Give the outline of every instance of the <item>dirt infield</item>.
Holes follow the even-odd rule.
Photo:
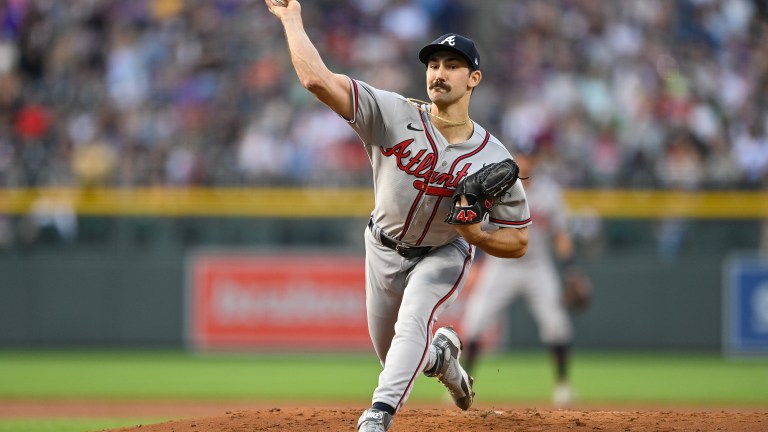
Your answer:
[[[768,413],[644,411],[625,412],[617,411],[587,411],[530,409],[516,410],[490,410],[474,409],[466,412],[444,409],[414,409],[401,411],[397,416],[390,432],[415,432],[438,431],[443,432],[492,431],[617,431],[621,432],[668,431],[726,431],[755,432],[768,430]],[[220,416],[182,420],[127,428],[114,429],[113,432],[209,432],[270,431],[292,432],[327,431],[354,431],[360,409],[285,409],[275,408],[270,410],[248,411],[232,411]]]
[[[630,409],[584,408],[563,410],[541,407],[512,407],[508,408],[480,407],[464,412],[454,408],[437,407],[406,407],[396,417],[390,432],[414,432],[437,431],[443,432],[498,431],[597,431],[601,432],[722,431],[756,432],[768,431],[768,407],[716,409],[712,408],[668,409]],[[340,431],[354,431],[357,419],[364,407],[284,407],[242,402],[227,403],[181,402],[58,401],[22,402],[0,401],[0,417],[161,417],[181,419],[154,424],[148,424],[112,429],[107,432],[232,432],[277,431],[283,432]]]

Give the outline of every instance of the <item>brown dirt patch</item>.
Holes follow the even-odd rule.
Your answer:
[[[444,409],[413,409],[403,411],[396,416],[391,432],[412,432],[435,431],[447,432],[484,431],[617,431],[621,432],[668,431],[730,431],[755,432],[768,430],[768,413],[653,411],[585,411],[532,409],[510,410],[495,409],[491,410],[473,409],[466,412]],[[306,432],[313,431],[354,431],[360,409],[316,409],[298,408],[286,409],[274,408],[269,410],[243,411],[229,411],[226,415],[168,422],[112,430],[123,432],[221,432],[256,431]]]
[[[444,432],[495,431],[566,431],[603,432],[720,431],[761,432],[768,431],[768,407],[728,408],[708,408],[694,407],[673,409],[594,407],[581,406],[576,409],[561,410],[544,407],[509,406],[505,408],[483,405],[465,412],[452,407],[440,406],[412,405],[404,408],[396,417],[390,432],[413,432],[436,431]],[[152,417],[177,419],[156,424],[118,428],[103,432],[240,432],[271,431],[279,432],[354,431],[357,419],[364,407],[314,404],[310,407],[293,405],[289,407],[276,403],[234,401],[230,402],[183,402],[161,401],[148,402],[100,401],[0,401],[0,417],[48,418],[63,417]]]

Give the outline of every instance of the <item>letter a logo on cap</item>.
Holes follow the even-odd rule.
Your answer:
[[[451,46],[455,46],[455,40],[456,36],[455,35],[451,35],[453,36],[450,36],[441,41],[440,44],[446,44],[446,43]]]

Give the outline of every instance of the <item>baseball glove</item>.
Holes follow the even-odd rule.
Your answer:
[[[487,165],[476,172],[467,176],[460,181],[453,195],[453,204],[445,221],[450,224],[473,224],[482,222],[501,196],[512,187],[519,177],[519,167],[511,158],[503,161]],[[466,197],[468,206],[461,206],[460,200],[462,195]]]
[[[580,270],[576,267],[570,267],[564,272],[563,289],[563,300],[567,308],[574,312],[581,312],[587,309],[592,299],[592,285],[590,279]]]

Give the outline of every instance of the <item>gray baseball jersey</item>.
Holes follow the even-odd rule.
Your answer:
[[[362,140],[373,169],[375,204],[365,236],[366,252],[366,302],[369,332],[376,352],[384,368],[373,396],[373,402],[382,402],[399,409],[407,400],[415,380],[427,363],[433,326],[440,313],[454,301],[462,289],[474,256],[474,249],[456,231],[453,226],[444,222],[452,203],[452,194],[460,180],[486,164],[512,158],[507,149],[492,135],[476,123],[471,137],[464,143],[449,145],[433,124],[428,113],[429,105],[419,105],[398,94],[377,89],[359,81],[350,79],[354,108],[354,118],[346,119]],[[489,213],[489,223],[501,227],[527,227],[531,220],[523,187],[518,181]],[[432,247],[425,255],[414,258],[403,257],[391,248],[393,242],[405,246]],[[381,234],[389,239],[389,247],[381,242]]]
[[[539,337],[545,344],[561,344],[570,342],[572,335],[571,323],[561,299],[561,282],[555,265],[552,247],[552,235],[556,232],[567,229],[567,211],[560,187],[555,181],[541,173],[535,173],[525,187],[532,214],[536,222],[528,230],[528,251],[524,257],[514,260],[486,256],[482,262],[481,272],[478,276],[467,301],[461,328],[469,340],[479,340],[483,331],[499,319],[507,306],[519,296],[524,297],[539,329]]]

